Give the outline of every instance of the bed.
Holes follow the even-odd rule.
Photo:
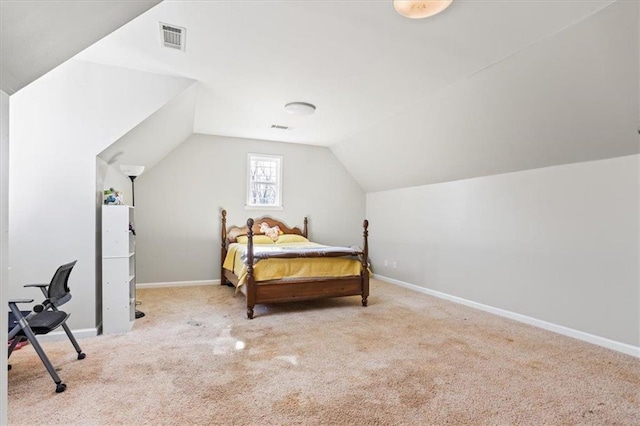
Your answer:
[[[227,229],[227,211],[222,209],[221,224],[221,285],[231,284],[246,296],[247,318],[253,319],[255,305],[348,296],[361,296],[361,304],[366,308],[369,291],[368,244],[368,220],[363,221],[363,248],[329,247],[308,241],[308,221],[305,217],[303,230],[296,227],[291,228],[279,220],[270,217],[248,218],[246,226],[239,227],[232,226]],[[275,241],[269,239],[260,229],[265,226],[273,229],[277,226],[280,232]]]

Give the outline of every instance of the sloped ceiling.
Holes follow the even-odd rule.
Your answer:
[[[608,5],[612,1],[496,1],[474,0],[456,1],[443,13],[426,20],[408,20],[394,12],[391,1],[252,1],[164,2],[84,51],[79,57],[84,60],[188,77],[200,81],[194,128],[194,132],[239,137],[330,146],[344,140],[461,80],[582,20]],[[160,47],[159,22],[186,27],[186,50],[182,52]],[[311,102],[318,107],[312,116],[291,116],[282,109],[290,101]],[[291,126],[293,130],[284,131],[271,129],[272,124]]]
[[[102,159],[118,171],[120,165],[143,165],[147,170],[151,168],[186,139],[193,134],[193,127],[197,82],[189,87],[139,124],[98,155]]]
[[[637,153],[638,81],[638,3],[624,0],[565,1],[543,2],[536,0],[489,2],[481,0],[455,1],[446,12],[426,20],[407,20],[394,13],[391,1],[369,2],[302,1],[275,2],[267,1],[163,2],[77,55],[80,60],[190,78],[198,81],[194,109],[175,107],[187,122],[193,113],[193,131],[197,133],[329,146],[366,191],[375,191]],[[160,47],[159,22],[187,27],[185,52]],[[144,151],[132,146],[139,139],[153,140],[154,126],[142,124],[108,154]],[[313,102],[318,108],[312,116],[291,116],[282,110],[285,103],[293,101]],[[165,147],[145,145],[150,165]],[[292,130],[282,131],[271,129],[272,124],[291,126]]]
[[[636,2],[617,2],[581,22],[510,57],[499,63],[417,102],[401,112],[333,146],[332,150],[367,192],[427,184],[627,155],[638,153],[638,6]]]
[[[82,50],[160,2],[162,0],[136,0],[111,2],[103,1],[87,1],[65,0],[47,1],[43,0],[27,1],[4,1],[0,2],[0,89],[10,95],[14,93],[59,65]]]

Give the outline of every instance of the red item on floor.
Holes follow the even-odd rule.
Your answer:
[[[25,346],[29,344],[28,340],[24,339],[26,340],[19,341],[16,345],[14,349],[14,350],[18,350]],[[8,342],[8,346],[10,346],[12,344],[13,340],[9,340]]]

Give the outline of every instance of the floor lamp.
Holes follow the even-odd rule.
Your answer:
[[[126,175],[130,178],[132,185],[132,206],[136,207],[135,206],[135,201],[134,182],[137,177],[142,174],[145,168],[144,166],[128,165],[120,165],[120,170]],[[135,319],[141,318],[145,316],[144,312],[135,309]],[[137,269],[137,264],[133,267]],[[136,235],[134,229],[132,232]],[[135,273],[137,277],[137,270]]]

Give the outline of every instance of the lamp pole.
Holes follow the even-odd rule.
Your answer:
[[[137,176],[131,175],[127,176],[129,177],[132,183],[132,206],[135,207],[135,192],[134,188],[135,188],[134,180],[135,180]],[[137,309],[135,309],[135,318],[137,319],[141,318],[145,316],[145,313]]]
[[[134,181],[136,177],[137,176],[129,176],[130,179],[132,183],[132,206],[135,206],[135,198],[134,185]]]

